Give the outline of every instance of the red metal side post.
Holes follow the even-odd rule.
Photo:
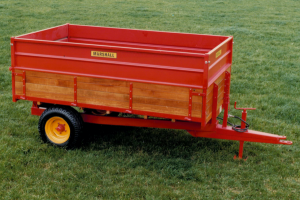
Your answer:
[[[132,113],[133,98],[133,84],[131,81],[129,89],[129,108],[128,113]]]
[[[217,115],[217,111],[218,95],[218,85],[214,83],[213,94],[213,98],[212,113],[212,124],[216,124],[217,120],[216,119]]]
[[[12,92],[13,102],[16,102],[17,101],[15,95],[15,73],[14,75],[15,71],[14,69],[15,65],[15,46],[14,37],[11,38],[11,44],[10,42],[11,48],[11,67],[9,69],[12,73]]]
[[[227,127],[228,115],[229,108],[229,104],[230,100],[229,100],[230,84],[230,75],[231,75],[230,73],[226,71],[225,74],[225,80],[224,97],[224,101],[223,105],[224,109],[223,126],[223,127]]]

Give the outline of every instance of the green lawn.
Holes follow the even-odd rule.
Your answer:
[[[264,1],[252,0],[212,1],[188,0],[184,1],[134,0],[105,0],[101,1],[81,0],[46,1],[42,0],[0,0],[0,106],[2,111],[0,116],[0,198],[5,199],[247,199],[299,199],[300,177],[300,153],[299,149],[300,121],[300,2],[296,0],[272,0]],[[30,102],[20,101],[13,104],[11,94],[11,76],[8,70],[10,63],[10,37],[66,23],[154,30],[234,36],[234,47],[231,88],[231,108],[236,100],[241,107],[256,107],[257,111],[248,111],[248,119],[252,129],[286,136],[295,143],[291,146],[284,146],[268,144],[245,143],[244,155],[249,157],[247,161],[234,161],[233,156],[238,153],[238,142],[198,138],[194,138],[184,131],[158,129],[89,125],[86,130],[86,137],[80,149],[67,150],[42,143],[37,132],[38,117],[30,115]],[[231,109],[231,113],[237,115],[241,113]]]

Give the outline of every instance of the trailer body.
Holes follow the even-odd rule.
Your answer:
[[[212,110],[213,84],[216,83],[219,87],[218,96],[217,115],[224,107],[225,72],[230,72],[232,60],[232,37],[150,31],[88,26],[66,24],[60,26],[16,37],[11,39],[12,47],[13,91],[13,100],[23,99],[33,101],[43,102],[120,112],[198,122],[205,126],[212,117]],[[229,89],[229,79],[227,83]]]
[[[248,130],[240,132],[227,125],[229,105],[230,81],[232,58],[233,36],[220,36],[140,30],[66,24],[55,27],[11,38],[11,53],[12,91],[13,101],[28,100],[33,102],[32,114],[41,116],[39,124],[39,131],[43,140],[59,146],[67,145],[79,138],[83,122],[116,125],[182,129],[186,130],[195,137],[202,137],[235,140],[240,141],[240,149],[239,158],[242,158],[244,141],[291,145],[291,141],[285,141],[286,137],[272,134]],[[99,111],[125,113],[143,115],[145,119],[105,116],[100,116],[96,113],[79,113],[70,106]],[[241,130],[245,128],[247,108],[244,108]],[[218,124],[217,117],[224,110],[223,125]],[[157,119],[148,119],[149,115]]]

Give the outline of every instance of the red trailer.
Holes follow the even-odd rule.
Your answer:
[[[286,137],[246,129],[246,109],[244,109],[241,127],[233,127],[227,126],[230,87],[233,40],[233,36],[221,36],[166,32],[100,27],[67,24],[55,27],[11,38],[11,56],[12,86],[13,101],[22,100],[28,100],[34,102],[31,110],[33,115],[40,115],[39,130],[42,140],[60,146],[73,146],[81,139],[83,122],[114,125],[182,129],[187,130],[192,136],[234,140],[240,141],[240,157],[241,159],[244,141],[291,145],[291,141],[285,141]],[[133,118],[123,117],[118,113],[131,113],[142,117]],[[224,108],[223,125],[218,124],[217,117]],[[84,112],[78,112],[74,107],[80,108]]]

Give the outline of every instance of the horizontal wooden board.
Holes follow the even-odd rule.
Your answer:
[[[112,107],[120,108],[129,109],[129,102],[119,101],[115,101],[108,99],[99,99],[91,97],[80,96],[79,95],[77,99],[78,103],[81,103],[93,105],[105,106]]]
[[[50,73],[40,72],[32,71],[28,71],[27,69],[26,74],[26,79],[31,76],[32,77],[46,78],[51,79],[58,79],[65,80],[74,81],[74,76],[60,74]]]
[[[26,83],[29,83],[43,85],[56,86],[61,87],[74,88],[74,81],[63,80],[59,79],[54,79],[42,78],[36,77],[26,76]]]
[[[73,102],[74,100],[74,96],[72,95],[68,95],[62,94],[52,93],[45,91],[46,92],[38,91],[27,91],[27,88],[26,91],[26,96],[30,97],[45,98],[45,99],[58,100],[70,102]]]
[[[129,94],[129,87],[121,87],[112,85],[108,85],[94,84],[82,82],[77,82],[77,88],[80,89],[84,90],[99,91],[111,93]]]
[[[23,95],[23,83],[21,82],[15,82],[15,94],[18,95]]]
[[[15,94],[18,95],[23,95],[23,77],[21,76],[15,76]],[[23,71],[21,70],[15,70],[15,73],[19,73],[23,74]]]
[[[15,76],[15,82],[23,82],[23,77],[19,76]]]
[[[206,96],[206,100],[209,94],[210,96],[213,92],[214,85],[212,85],[207,89]]]
[[[183,94],[189,93],[189,88],[183,87],[173,86],[157,84],[142,83],[134,82],[133,84],[133,88],[148,89],[148,90],[163,91],[168,92],[173,91],[178,93],[185,93]]]
[[[77,77],[77,82],[80,83],[85,83],[98,84],[108,86],[114,86],[129,87],[130,83],[126,81],[122,81],[110,79],[95,78],[87,77]]]
[[[188,107],[188,102],[184,101],[177,101],[166,99],[153,98],[147,97],[135,96],[133,99],[133,103],[144,104],[158,105],[163,106],[175,107],[180,108],[187,109]]]
[[[199,93],[203,93],[203,89],[192,89],[192,92]]]
[[[221,102],[218,102],[217,107],[217,117],[220,113],[219,109],[220,107],[223,103],[223,101],[219,101]],[[212,112],[210,112],[206,117],[206,123],[210,120],[212,116]]]
[[[116,101],[122,101],[127,103],[128,106],[129,104],[129,94],[123,94],[113,93],[97,91],[90,90],[86,90],[78,89],[77,92],[77,98],[82,98],[80,99],[87,98],[100,99],[104,99]]]
[[[133,98],[136,96],[152,97],[153,98],[169,99],[183,101],[188,101],[189,97],[189,93],[187,92],[186,94],[182,93],[180,95],[175,92],[177,91],[168,91],[170,92],[163,91],[149,90],[147,89],[133,88]]]
[[[214,83],[218,85],[219,85],[219,83],[225,80],[225,73],[221,74],[221,75]]]
[[[184,116],[188,116],[188,109],[183,109],[171,107],[166,106],[162,106],[146,104],[133,103],[133,110],[147,111],[149,112],[160,113],[173,115]]]
[[[218,89],[217,108],[215,109],[218,109],[221,104],[222,106],[223,102],[224,95],[225,81],[225,73],[223,73],[214,83],[218,85]],[[214,84],[212,84],[209,88],[209,92],[207,92],[207,96],[206,111],[206,122],[207,122],[211,119],[212,115],[212,111],[213,97],[213,92]],[[217,116],[220,112],[221,111],[217,110]]]
[[[23,70],[14,70],[15,73],[23,73]]]
[[[202,116],[202,110],[192,110],[192,115],[191,113],[192,117],[201,118]]]
[[[187,109],[189,108],[189,102],[185,101],[179,101],[167,99],[152,98],[148,97],[135,96],[133,99],[133,103],[149,104],[154,105],[165,106],[178,108]],[[193,106],[194,109],[202,109],[202,103],[194,103]]]
[[[203,99],[202,101],[203,97],[201,96],[192,96],[192,104],[197,103],[203,104],[202,103]]]
[[[208,104],[208,106],[206,108],[206,115],[208,115],[211,111],[212,113],[212,104]],[[221,101],[223,104],[223,99],[219,99],[221,100],[218,100],[218,105]]]
[[[206,110],[206,115],[211,112],[212,112],[212,101],[209,101],[211,102],[207,103]],[[223,98],[219,99],[218,98],[218,102],[223,101]]]
[[[69,95],[74,96],[74,89],[72,88],[60,87],[56,86],[44,85],[28,83],[26,83],[26,94],[28,90],[29,91],[39,91],[43,92],[45,91],[49,93],[60,94]]]

